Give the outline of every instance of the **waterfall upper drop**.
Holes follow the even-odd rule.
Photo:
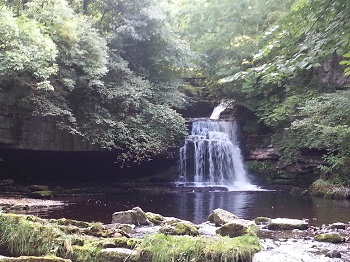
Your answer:
[[[257,188],[250,183],[244,165],[237,137],[237,121],[224,121],[205,119],[199,119],[191,123],[192,127],[191,134],[186,138],[184,146],[180,150],[180,174],[182,182],[193,182],[197,185],[217,185],[224,186],[232,190],[252,190]]]
[[[210,119],[216,120],[219,119],[220,115],[230,104],[234,102],[234,100],[227,100],[222,101],[219,105],[215,107],[210,117]]]

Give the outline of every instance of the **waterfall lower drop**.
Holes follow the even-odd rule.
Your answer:
[[[193,122],[191,134],[186,138],[184,146],[180,150],[180,177],[182,182],[192,182],[197,186],[224,186],[231,190],[256,190],[257,186],[250,184],[243,162],[242,157],[237,138],[237,125],[236,121],[223,121],[208,119],[200,119]]]

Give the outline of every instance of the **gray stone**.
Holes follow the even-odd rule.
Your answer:
[[[331,224],[330,227],[332,229],[344,229],[346,228],[346,224],[338,222]]]
[[[143,226],[152,225],[152,224],[147,218],[145,213],[141,208],[137,207],[136,207],[131,210],[126,211],[116,212],[112,215],[112,223],[127,224],[132,224],[136,226]]]
[[[236,237],[239,236],[246,234],[246,229],[248,228],[244,225],[239,223],[226,223],[218,229],[217,228],[216,233],[222,236]]]
[[[267,226],[269,230],[292,230],[294,229],[305,230],[309,228],[309,225],[307,221],[303,220],[295,219],[281,218],[277,218],[275,219],[271,219]]]
[[[100,254],[104,254],[108,256],[109,257],[115,257],[116,261],[125,261],[132,256],[136,255],[137,252],[133,250],[125,248],[105,248],[100,251]],[[122,259],[124,260],[119,260]]]
[[[330,250],[332,251],[328,251],[325,255],[326,257],[333,258],[341,258],[341,253],[339,251],[335,250]]]
[[[215,223],[216,226],[221,226],[227,223],[233,222],[240,218],[237,217],[237,216],[225,210],[221,209],[216,209],[209,215],[208,219],[210,222]]]

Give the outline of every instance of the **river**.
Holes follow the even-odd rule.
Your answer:
[[[61,207],[49,208],[38,211],[31,211],[32,214],[47,218],[59,218],[64,217],[68,219],[72,219],[88,221],[97,221],[110,224],[112,215],[116,211],[128,210],[136,206],[141,207],[144,211],[148,211],[161,214],[165,216],[171,216],[176,217],[196,223],[201,223],[205,221],[213,209],[221,208],[231,212],[243,219],[253,219],[259,216],[264,216],[272,218],[283,217],[301,219],[309,219],[309,223],[314,226],[336,222],[349,222],[350,218],[350,201],[334,200],[292,195],[283,191],[232,191],[230,192],[188,192],[166,193],[127,193],[73,197],[69,199],[65,199],[66,205]]]

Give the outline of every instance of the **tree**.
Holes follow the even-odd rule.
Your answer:
[[[122,161],[132,160],[137,161],[148,158],[155,154],[165,153],[184,135],[185,121],[174,109],[184,105],[185,97],[177,91],[180,66],[189,61],[180,56],[181,52],[189,50],[176,42],[168,30],[165,19],[152,5],[153,1],[141,1],[136,3],[129,1],[83,1],[70,1],[70,5],[64,0],[32,0],[23,5],[22,1],[1,1],[18,12],[16,19],[27,17],[25,21],[33,21],[54,48],[52,60],[39,57],[38,62],[44,63],[48,71],[52,67],[52,72],[43,75],[53,90],[41,90],[26,92],[14,104],[23,112],[30,111],[34,114],[54,119],[59,127],[81,136],[105,148],[118,149],[118,158]],[[37,70],[45,70],[44,66],[30,68],[25,66],[23,73],[30,75]],[[3,79],[9,79],[11,74],[5,71]],[[23,81],[22,74],[17,80]],[[19,86],[15,84],[14,89],[18,90]],[[8,67],[8,61],[3,63]]]
[[[294,161],[301,149],[306,148],[316,148],[327,149],[329,153],[326,157],[330,162],[337,163],[337,168],[341,165],[345,168],[349,166],[348,150],[349,146],[346,142],[349,120],[346,115],[347,103],[342,99],[347,97],[348,86],[345,79],[343,84],[339,84],[335,81],[331,82],[322,81],[316,76],[317,72],[321,72],[324,65],[328,65],[332,62],[344,60],[340,63],[348,65],[346,58],[349,51],[349,1],[337,0],[332,0],[320,2],[313,0],[297,0],[292,6],[290,13],[275,25],[265,32],[260,50],[253,55],[249,61],[247,69],[220,80],[231,93],[239,93],[244,94],[241,103],[255,112],[265,124],[274,129],[274,140],[286,161]],[[345,58],[341,60],[343,54]]]
[[[38,22],[32,19],[26,18],[25,16],[15,17],[11,10],[0,6],[0,32],[1,36],[0,43],[0,74],[2,81],[10,80],[15,81],[26,88],[37,89],[52,89],[49,79],[52,75],[56,74],[57,70],[56,58],[58,53],[57,47],[48,35],[43,32],[42,28]]]

